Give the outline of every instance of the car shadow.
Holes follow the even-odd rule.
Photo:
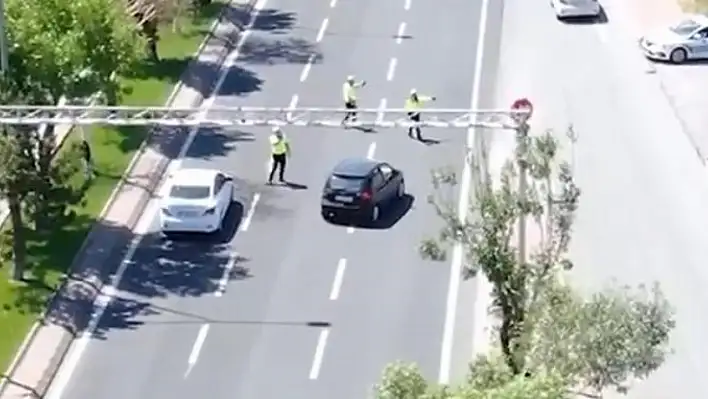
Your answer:
[[[392,228],[404,217],[413,206],[415,199],[414,195],[405,194],[402,198],[386,208],[381,210],[380,218],[376,221],[366,221],[349,218],[324,218],[327,223],[337,226],[348,227],[353,227],[372,230],[383,230]]]
[[[600,14],[596,17],[568,17],[558,19],[563,23],[571,25],[585,25],[608,24],[609,20],[604,8],[600,8]]]
[[[392,228],[408,213],[413,206],[415,198],[412,194],[406,194],[405,195],[382,212],[378,220],[358,227],[375,230],[383,230]]]
[[[245,208],[243,204],[233,199],[225,215],[221,229],[213,233],[172,233],[163,235],[163,239],[175,242],[188,241],[191,243],[203,243],[211,245],[216,244],[227,244],[234,238],[241,224],[245,212]]]

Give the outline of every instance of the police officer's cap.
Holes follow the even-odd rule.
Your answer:
[[[275,133],[280,132],[281,130],[279,126],[275,126],[272,128],[272,132]]]
[[[347,81],[354,81],[355,79],[354,75],[348,75],[347,77]]]
[[[410,94],[413,95],[417,94],[417,90],[415,89],[411,89]]]

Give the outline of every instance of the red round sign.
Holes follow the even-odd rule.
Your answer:
[[[513,117],[517,122],[522,123],[527,121],[531,116],[533,112],[533,104],[526,98],[521,98],[514,101],[511,107],[512,110],[517,111],[524,111],[522,112],[514,113]]]

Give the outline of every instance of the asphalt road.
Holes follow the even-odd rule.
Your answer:
[[[148,236],[136,251],[119,287],[119,299],[109,306],[90,345],[62,396],[66,399],[183,398],[366,398],[386,363],[398,359],[417,362],[431,380],[438,377],[450,271],[450,264],[423,261],[416,252],[419,242],[435,232],[440,223],[425,198],[430,193],[429,169],[445,165],[461,171],[467,131],[438,129],[423,132],[439,143],[427,145],[410,140],[402,130],[383,130],[367,133],[356,130],[306,128],[286,128],[294,150],[286,178],[299,187],[265,187],[268,128],[201,130],[187,152],[182,165],[220,168],[236,176],[239,197],[229,218],[230,230],[210,241],[166,243],[154,235]],[[439,98],[436,108],[469,108],[481,4],[465,0],[435,1],[270,0],[262,11],[215,101],[215,105],[286,107],[296,96],[297,106],[341,107],[341,84],[348,73],[369,82],[360,92],[360,106],[374,108],[385,102],[390,107],[402,107],[411,87]],[[326,175],[338,160],[351,156],[374,156],[403,169],[411,198],[406,208],[385,216],[382,228],[371,230],[328,225],[319,215],[319,194]],[[465,301],[455,341],[455,367],[469,354],[472,282],[467,282],[461,295]],[[491,43],[498,39],[499,20],[489,22]],[[404,38],[395,38],[404,21]],[[492,86],[482,88],[483,103]]]
[[[620,284],[659,283],[677,311],[677,327],[672,337],[673,354],[662,367],[646,381],[635,383],[629,398],[708,397],[708,386],[700,377],[708,350],[704,344],[708,321],[703,306],[708,300],[705,287],[708,282],[705,260],[708,255],[708,181],[706,172],[661,89],[657,77],[637,50],[635,39],[627,29],[628,16],[618,0],[605,0],[608,23],[592,24],[564,24],[556,21],[551,9],[534,2],[507,0],[499,74],[501,84],[496,95],[500,103],[522,94],[534,100],[538,114],[531,121],[536,129],[554,128],[560,132],[571,122],[578,136],[575,146],[565,139],[565,157],[573,161],[577,179],[583,192],[576,224],[572,252],[576,265],[570,280],[583,289],[592,290],[616,280]],[[527,43],[543,43],[536,47]]]

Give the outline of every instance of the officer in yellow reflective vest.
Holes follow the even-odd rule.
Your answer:
[[[409,120],[413,122],[420,122],[420,109],[426,101],[436,101],[435,97],[419,95],[416,89],[412,89],[409,96],[406,101],[405,108],[408,112]],[[408,136],[413,139],[413,132],[415,131],[417,140],[423,141],[420,126],[416,125],[408,128]]]
[[[354,76],[349,75],[343,85],[342,92],[344,103],[345,108],[352,111],[346,113],[341,123],[344,124],[348,121],[356,122],[357,117],[357,113],[354,111],[358,108],[357,103],[356,89],[365,86],[367,82],[363,81],[356,82]]]
[[[271,163],[271,169],[268,180],[268,184],[272,184],[276,170],[279,170],[279,179],[280,183],[285,183],[284,174],[286,166],[286,161],[290,154],[290,147],[288,139],[284,135],[282,131],[279,127],[274,127],[272,133],[269,138],[271,149],[272,162]]]

